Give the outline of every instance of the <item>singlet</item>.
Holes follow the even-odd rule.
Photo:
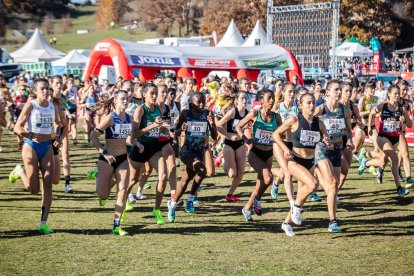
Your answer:
[[[209,134],[209,126],[208,122],[207,117],[210,111],[208,110],[203,110],[199,116],[197,116],[191,111],[193,110],[188,110],[185,120],[187,124],[184,146],[188,147],[191,150],[197,152],[203,152],[209,146],[206,142]]]
[[[364,110],[362,111],[370,111],[375,108],[378,104],[378,98],[374,96],[372,97],[368,96],[364,96],[364,103],[365,103],[363,107]],[[368,115],[365,115],[364,118],[368,118]]]
[[[19,93],[16,93],[16,97],[15,101],[16,105],[16,109],[21,110],[22,110],[24,106],[27,101],[28,97],[26,94],[21,94],[18,90],[17,92]]]
[[[239,112],[237,107],[236,109],[235,107],[235,113],[234,118],[229,120],[227,123],[227,132],[230,133],[237,133],[235,128],[239,122],[241,120],[246,116],[248,112],[246,108],[244,111],[245,111],[245,115],[242,117]],[[244,126],[247,127],[247,126],[248,125]]]
[[[143,108],[144,112],[140,122],[139,129],[142,129],[152,124],[153,124],[157,117],[161,117],[162,115],[160,109],[155,104],[153,113],[144,103],[140,105]],[[152,129],[144,135],[137,138],[138,141],[143,142],[157,142],[160,135],[160,127],[157,127]]]
[[[132,129],[131,118],[128,114],[125,114],[125,120],[122,120],[115,112],[112,113],[113,120],[113,124],[112,126],[105,129],[105,139],[126,139],[130,133]]]
[[[256,120],[253,125],[253,137],[254,139],[253,144],[269,146],[272,146],[273,142],[272,135],[273,133],[276,129],[278,127],[276,117],[276,113],[272,112],[272,117],[273,117],[271,122],[267,122],[262,119],[260,111],[257,111],[257,116]]]
[[[173,131],[174,131],[176,126],[175,121],[178,116],[179,116],[180,112],[179,107],[178,109],[178,105],[174,100],[173,103],[173,107],[170,112],[172,113],[171,119],[170,130]]]
[[[338,105],[338,111],[336,112],[332,112],[327,108],[326,103],[323,107],[323,111],[321,116],[320,118],[323,122],[325,126],[330,139],[332,140],[336,140],[344,135],[345,135],[346,124],[345,123],[345,115],[344,106],[341,104]]]
[[[381,114],[381,118],[379,121],[379,129],[378,133],[383,134],[389,136],[399,136],[401,132],[401,124],[399,118],[403,115],[403,111],[400,105],[397,110],[393,111],[389,110],[388,103],[384,103],[382,111]]]
[[[71,91],[70,89],[65,97],[62,93],[62,99],[63,97],[66,101],[66,106],[68,110],[71,110],[76,109],[76,103],[77,93],[72,88]]]
[[[30,114],[27,122],[28,124],[28,132],[40,134],[51,134],[55,131],[53,127],[55,119],[55,114],[54,105],[52,102],[48,102],[48,107],[42,107],[34,100],[31,102],[33,109]]]
[[[355,108],[354,103],[355,102],[349,101],[349,106],[351,113],[351,123],[356,123],[357,121],[355,117],[355,113],[356,115],[354,108]]]
[[[164,122],[169,125],[171,124],[171,120],[170,107],[165,104],[164,103],[165,109],[166,110],[162,113],[162,117],[163,121]],[[169,133],[167,134],[160,132],[159,139],[159,141],[167,141],[171,138]]]
[[[375,90],[374,95],[375,96],[378,98],[378,104],[385,102],[387,98],[387,91],[385,90]]]
[[[315,99],[315,107],[317,107],[321,105],[325,104],[325,101],[323,97],[322,96],[321,94],[319,98],[320,99]]]
[[[278,113],[280,114],[282,121],[283,122],[284,122],[289,118],[292,116],[296,116],[299,114],[299,110],[295,102],[293,102],[291,108],[287,109],[285,105],[282,101],[279,106],[279,110]]]
[[[319,121],[317,117],[314,117],[310,125],[300,112],[297,117],[298,117],[298,127],[296,131],[292,132],[292,142],[294,148],[304,148],[315,149],[316,145],[321,139],[320,129],[319,125]]]
[[[97,101],[97,97],[95,93],[93,98],[91,98],[88,96],[87,95],[85,100],[86,108],[86,109],[90,109],[89,110],[93,108],[93,107],[96,103]]]

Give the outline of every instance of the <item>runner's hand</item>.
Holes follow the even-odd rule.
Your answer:
[[[285,149],[284,152],[284,156],[286,160],[291,160],[293,157],[291,150],[288,149],[287,152]]]
[[[63,145],[61,140],[59,139],[58,139],[53,142],[53,146],[56,148],[59,148],[63,146],[61,145]]]
[[[140,143],[136,143],[137,148],[138,146],[139,153],[142,153],[144,150],[144,146]]]
[[[110,164],[117,162],[116,161],[115,157],[112,155],[104,155],[104,157],[108,162]]]

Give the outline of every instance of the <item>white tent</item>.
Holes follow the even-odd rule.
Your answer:
[[[81,75],[82,71],[86,64],[89,58],[79,52],[82,50],[71,50],[66,56],[51,63],[52,67],[52,75],[62,75],[66,73],[78,75]]]
[[[19,49],[11,53],[11,55],[16,63],[29,63],[48,62],[64,57],[65,53],[55,49],[49,45],[37,28],[30,39]]]
[[[368,48],[365,47],[358,43],[352,42],[344,42],[344,43],[337,47],[336,49],[336,53],[337,57],[347,58],[360,57],[368,57],[373,56],[373,51]],[[330,53],[330,55],[333,55],[333,52],[331,48]]]
[[[226,31],[219,43],[215,46],[218,47],[239,47],[244,43],[244,39],[242,37],[235,24],[233,19],[232,19],[229,26]]]
[[[251,47],[260,46],[264,45],[269,44],[265,30],[264,30],[259,21],[258,19],[254,28],[249,36],[243,44],[242,47]]]

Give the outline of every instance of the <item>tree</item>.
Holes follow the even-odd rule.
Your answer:
[[[110,28],[109,24],[113,21],[115,24],[119,24],[124,14],[133,10],[128,6],[129,0],[100,0],[98,8],[95,13],[96,19],[96,27],[101,30]]]

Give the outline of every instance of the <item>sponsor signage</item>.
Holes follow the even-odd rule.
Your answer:
[[[264,59],[262,60],[243,60],[243,64],[244,64],[246,68],[269,69],[280,70],[289,68],[289,64],[287,60],[277,59]]]
[[[109,42],[99,42],[99,44],[98,42],[94,48],[94,51],[108,51],[108,50],[111,45],[111,43]]]
[[[170,58],[164,57],[144,56],[130,55],[131,60],[133,64],[138,65],[162,66],[176,66],[181,65],[180,58]]]
[[[208,59],[192,58],[188,58],[188,63],[189,61],[190,66],[199,67],[218,68],[237,68],[237,65],[235,60],[231,60],[213,59]]]

